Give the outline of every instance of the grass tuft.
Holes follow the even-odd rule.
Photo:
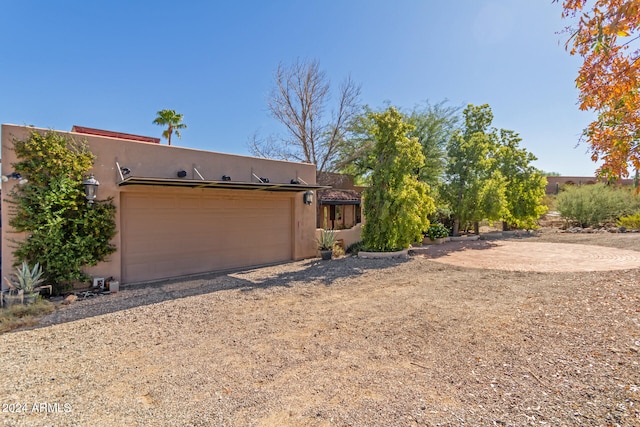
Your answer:
[[[37,325],[40,319],[44,316],[54,311],[55,307],[53,304],[45,300],[39,299],[36,303],[28,305],[15,305],[9,308],[4,308],[0,309],[0,333],[3,333],[22,328]]]

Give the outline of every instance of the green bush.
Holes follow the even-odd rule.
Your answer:
[[[426,233],[426,235],[431,239],[429,240],[434,240],[437,238],[441,238],[448,237],[449,235],[449,229],[442,224],[440,223],[432,223]]]
[[[557,196],[556,203],[557,209],[566,220],[574,222],[583,227],[596,227],[608,223],[616,222],[619,218],[637,211],[639,206],[638,199],[631,190],[612,186],[601,183],[568,187]]]
[[[621,227],[625,227],[627,229],[636,230],[640,230],[640,213],[635,213],[635,214],[624,216],[619,219],[617,225]]]
[[[363,250],[364,246],[363,242],[361,241],[360,241],[350,244],[345,252],[356,255],[359,251]]]

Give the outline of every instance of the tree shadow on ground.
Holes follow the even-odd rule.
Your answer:
[[[486,240],[476,240],[467,242],[463,241],[453,241],[438,245],[432,245],[415,248],[410,251],[413,255],[422,255],[426,258],[431,259],[435,259],[443,257],[455,252],[459,252],[467,250],[486,250],[494,248],[498,246],[495,242]]]
[[[399,265],[409,262],[409,258],[366,259],[348,256],[330,261],[323,261],[317,258],[262,267],[247,268],[219,273],[209,273],[186,277],[170,279],[144,284],[126,285],[116,294],[94,296],[89,298],[81,299],[67,306],[61,306],[53,313],[44,317],[36,327],[43,327],[101,315],[128,309],[177,299],[223,291],[238,290],[242,292],[249,292],[253,290],[278,287],[287,288],[297,285],[319,285],[330,286],[337,281],[358,277],[368,271],[391,269]]]

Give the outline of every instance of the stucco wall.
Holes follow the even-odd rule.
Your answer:
[[[117,209],[116,220],[118,232],[112,243],[119,249],[110,256],[108,261],[88,270],[89,274],[119,277],[121,270],[121,251],[120,194],[129,191],[141,191],[140,187],[119,187],[120,177],[116,163],[131,170],[131,177],[175,178],[178,171],[183,170],[187,172],[186,178],[199,179],[195,169],[207,180],[220,180],[223,175],[229,175],[233,181],[250,182],[257,182],[252,174],[269,178],[270,183],[278,183],[289,184],[292,179],[300,178],[310,185],[315,185],[316,180],[315,165],[295,163],[211,152],[200,150],[67,132],[55,131],[71,138],[86,141],[96,158],[92,172],[100,183],[98,194],[99,200],[112,197]],[[293,245],[293,259],[300,259],[315,256],[315,204],[309,207],[303,203],[302,192],[294,196],[293,217],[294,240]],[[2,152],[3,174],[11,173],[11,164],[17,161],[12,149],[14,139],[23,140],[29,137],[31,131],[45,132],[48,130],[5,124],[2,128]],[[2,183],[2,225],[2,256],[3,276],[8,274],[7,268],[14,263],[8,236],[20,238],[8,226],[9,215],[5,199],[13,186],[17,184],[14,179]],[[238,235],[237,239],[248,239],[252,236]],[[208,189],[205,191],[226,191],[224,190]]]
[[[339,230],[334,230],[336,240],[343,240],[345,250],[354,243],[360,242],[362,239],[362,228],[363,224],[358,224],[353,227],[349,229]],[[320,239],[321,235],[325,230],[321,228],[315,229],[315,236],[316,242]]]

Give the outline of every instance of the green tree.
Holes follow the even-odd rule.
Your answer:
[[[167,139],[169,145],[171,145],[171,136],[175,133],[178,138],[181,138],[180,129],[188,128],[186,124],[182,123],[183,118],[183,114],[179,114],[174,110],[162,110],[157,113],[158,117],[152,123],[162,126],[166,126],[168,128],[163,132],[162,136]]]
[[[494,115],[487,104],[480,106],[468,105],[463,112],[464,120],[464,128],[454,132],[447,145],[447,153],[448,159],[445,171],[445,179],[440,189],[442,198],[449,206],[453,219],[453,235],[458,235],[461,229],[466,229],[471,225],[484,219],[497,220],[504,215],[506,207],[506,179],[499,170],[495,154],[498,145],[495,133],[489,129]]]
[[[446,160],[446,143],[457,126],[459,121],[459,108],[447,106],[445,101],[433,105],[427,102],[424,106],[419,106],[407,113],[403,113],[406,122],[414,126],[414,130],[409,131],[408,136],[417,138],[421,146],[425,161],[418,174],[420,180],[432,186],[436,186],[442,177]],[[372,131],[375,125],[371,109],[365,105],[363,113],[354,118],[351,123],[349,138],[341,148],[338,165],[340,172],[354,175],[360,183],[366,184],[377,160],[372,154],[374,143]]]
[[[500,129],[499,134],[499,145],[496,156],[501,174],[506,178],[505,196],[506,200],[506,209],[502,219],[505,230],[510,227],[529,229],[535,227],[538,219],[547,209],[544,203],[546,180],[541,172],[530,164],[537,159],[534,155],[519,147],[521,139],[514,131]]]
[[[338,172],[354,176],[356,182],[361,185],[369,185],[371,173],[376,163],[375,157],[373,153],[375,144],[373,132],[376,125],[374,118],[376,111],[372,110],[369,106],[364,106],[362,113],[353,117],[350,123],[349,130],[349,134],[344,143],[339,150],[336,168]]]
[[[54,286],[54,292],[61,292],[73,281],[87,279],[82,270],[84,266],[93,266],[104,259],[116,249],[110,242],[115,235],[115,207],[110,200],[97,202],[88,207],[82,184],[83,178],[93,165],[94,155],[88,151],[86,144],[77,142],[51,131],[43,134],[33,131],[25,141],[14,140],[14,148],[19,161],[12,165],[15,171],[29,179],[27,184],[14,187],[9,196],[11,207],[11,217],[9,224],[18,232],[26,232],[27,238],[16,242],[17,246],[14,252],[16,266],[25,260],[30,264],[40,263],[44,271],[45,283]]]
[[[407,122],[415,126],[415,130],[409,132],[409,137],[416,137],[422,148],[422,152],[425,157],[425,163],[419,173],[419,179],[432,187],[437,185],[442,179],[446,162],[446,146],[449,139],[458,126],[460,108],[446,105],[445,101],[432,105],[427,102],[425,106],[414,109],[407,117]]]
[[[377,161],[371,174],[371,186],[364,191],[364,212],[367,219],[363,227],[363,241],[366,248],[375,251],[388,251],[408,248],[413,241],[420,240],[429,225],[428,215],[435,210],[433,200],[429,195],[429,186],[418,180],[416,171],[424,165],[424,157],[417,138],[409,138],[408,133],[414,130],[414,126],[405,122],[402,115],[395,108],[391,107],[382,113],[369,113],[373,123],[372,134],[374,143],[372,154]]]

